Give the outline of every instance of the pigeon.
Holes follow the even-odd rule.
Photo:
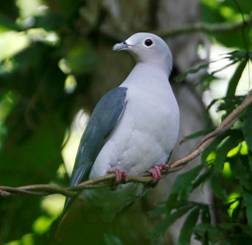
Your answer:
[[[159,180],[161,176],[161,170],[167,162],[176,144],[179,132],[179,125],[180,115],[178,105],[169,81],[169,77],[172,69],[172,55],[168,46],[164,40],[155,34],[143,32],[139,32],[134,34],[124,41],[113,46],[113,51],[128,51],[136,59],[136,64],[123,82],[117,87],[106,93],[99,101],[90,117],[89,121],[81,139],[77,154],[75,163],[70,182],[70,187],[75,186],[84,181],[89,179],[93,179],[111,173],[115,174],[117,183],[127,179],[127,176],[132,176],[140,175],[148,171],[155,180]],[[65,207],[69,206],[71,199],[67,198]]]
[[[169,79],[172,68],[172,54],[166,42],[156,34],[142,32],[134,34],[123,42],[114,45],[113,51],[127,51],[135,58],[136,64],[123,82],[117,87],[106,93],[95,106],[80,142],[69,186],[75,186],[88,179],[94,179],[112,172],[115,174],[116,182],[126,182],[122,185],[106,185],[98,188],[82,190],[77,197],[67,197],[62,215],[55,223],[52,229],[53,233],[55,228],[55,238],[63,244],[108,244],[109,240],[124,241],[119,244],[138,244],[143,242],[142,229],[147,230],[151,227],[138,226],[139,221],[142,225],[145,218],[137,208],[141,199],[150,188],[141,183],[127,183],[127,176],[140,175],[149,172],[156,184],[161,177],[161,170],[168,161],[175,146],[179,133],[180,115],[178,105],[170,84]]]

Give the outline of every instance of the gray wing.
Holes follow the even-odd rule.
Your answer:
[[[125,109],[126,105],[126,98],[127,88],[123,87],[118,87],[105,94],[97,104],[91,116],[85,131],[82,136],[77,154],[73,171],[70,182],[70,187],[77,185],[88,178],[94,162],[96,160],[97,156],[101,149],[104,145],[108,137],[120,119]],[[69,198],[66,202],[66,206],[68,206]]]

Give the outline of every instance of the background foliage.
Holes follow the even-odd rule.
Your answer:
[[[26,184],[47,183],[57,183],[67,185],[68,179],[63,169],[63,162],[61,154],[62,145],[71,125],[74,115],[82,108],[91,109],[95,101],[87,92],[91,84],[94,72],[101,59],[96,51],[101,43],[112,46],[116,38],[100,32],[100,26],[106,15],[105,11],[90,15],[86,10],[87,1],[55,0],[14,0],[0,2],[0,171],[0,184],[15,186]],[[178,244],[188,244],[192,234],[204,244],[214,243],[218,241],[224,244],[237,244],[243,242],[252,243],[252,237],[252,107],[241,115],[239,123],[215,141],[202,155],[202,163],[191,170],[177,177],[167,201],[154,211],[156,215],[165,217],[162,223],[158,224],[153,236],[161,236],[180,216],[188,215],[182,229]],[[58,197],[44,198],[20,196],[11,198],[0,198],[0,243],[17,244],[45,244],[44,235],[52,222],[60,212],[60,206],[57,205]],[[239,64],[230,80],[226,96],[217,100],[223,118],[239,104],[243,97],[234,94],[246,64],[251,60],[252,54],[248,51],[251,47],[252,29],[243,27],[240,32],[214,33],[208,35],[210,39],[225,46],[235,48],[235,52],[227,54],[231,64]],[[202,0],[202,16],[204,21],[209,23],[238,21],[251,15],[252,6],[248,0],[232,1]],[[198,188],[209,179],[214,196],[214,208],[202,203],[190,202],[190,195],[194,188]],[[208,75],[205,79],[205,90],[215,77]],[[107,237],[108,244],[120,244]]]

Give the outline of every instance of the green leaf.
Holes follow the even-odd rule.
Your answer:
[[[202,169],[204,165],[198,165],[192,169],[178,176],[177,177],[171,189],[171,191],[166,203],[167,210],[168,214],[174,207],[178,206],[180,201],[186,200],[189,194],[193,189],[194,180],[198,175]]]
[[[216,158],[214,162],[214,169],[221,173],[223,173],[224,164],[226,160],[228,152],[236,146],[239,142],[239,138],[238,138],[234,136],[228,136],[218,145],[216,153]]]
[[[213,165],[211,164],[215,161],[216,157],[216,149],[217,147],[220,143],[225,137],[225,135],[222,135],[219,137],[210,144],[207,148],[208,149],[205,149],[201,156],[201,159],[202,163],[205,163],[209,165]]]
[[[240,63],[234,73],[232,77],[229,82],[229,85],[227,90],[226,97],[231,97],[235,96],[236,89],[242,74],[247,63],[247,59],[242,59]]]
[[[227,202],[227,212],[229,216],[230,217],[232,218],[236,216],[234,215],[237,215],[240,209],[240,202],[241,196],[240,198],[240,193],[236,192],[234,192],[230,194],[229,195],[226,202]]]
[[[228,152],[232,147],[232,141],[231,137],[228,137],[224,139],[217,147],[216,153],[216,157],[214,163],[214,169],[218,171],[218,172],[222,172],[224,164],[226,157],[226,156]]]
[[[198,206],[195,206],[188,215],[184,223],[182,228],[181,229],[178,241],[178,245],[186,245],[190,244],[191,236],[193,232],[194,227],[197,222],[199,215],[200,210]]]
[[[178,176],[177,177],[172,187],[171,194],[179,193],[183,193],[185,194],[189,192],[187,191],[190,191],[192,187],[193,181],[197,176],[199,174],[203,167],[203,165],[199,165],[186,172],[181,174]]]
[[[193,182],[193,189],[197,188],[200,184],[204,183],[210,176],[212,172],[212,168],[211,167],[209,168],[205,171],[196,177],[194,181]]]
[[[15,55],[23,50],[29,46],[31,42],[25,32],[21,32],[9,31],[0,34],[0,47],[4,47],[5,48],[1,50],[0,59],[0,61],[11,57]]]

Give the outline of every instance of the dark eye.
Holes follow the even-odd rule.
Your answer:
[[[153,42],[151,39],[146,39],[144,43],[145,45],[149,47],[150,46],[154,43]]]

